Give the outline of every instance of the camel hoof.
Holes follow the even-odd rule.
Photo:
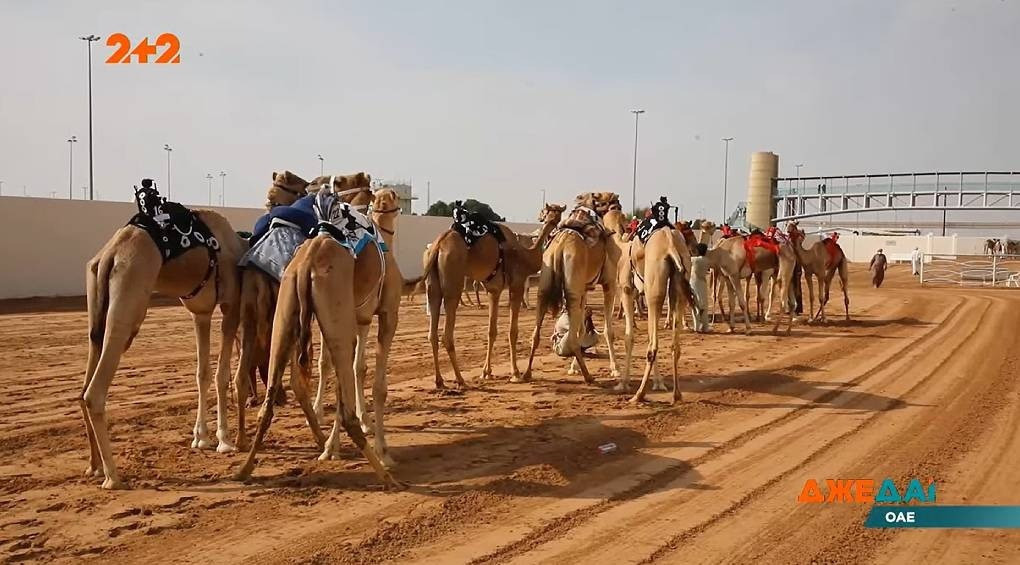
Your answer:
[[[407,489],[409,487],[407,485],[397,480],[392,477],[388,477],[385,482],[387,490],[396,491],[402,491]]]
[[[339,454],[331,451],[325,451],[317,457],[319,461],[328,461],[339,460],[341,459]]]
[[[445,383],[442,381],[436,381],[435,385],[435,389],[438,390],[445,390],[446,388]]]
[[[247,439],[239,437],[235,439],[235,447],[237,451],[241,452],[245,452],[249,450],[249,445]]]
[[[644,398],[643,396],[644,395],[640,396],[636,394],[634,396],[629,399],[629,403],[635,405],[643,403],[645,399]]]
[[[522,375],[514,375],[510,380],[511,383],[523,383],[530,382],[532,378],[530,372],[527,372]]]
[[[259,406],[259,402],[257,396],[251,395],[253,396],[249,396],[245,404],[246,408],[255,408]]]
[[[248,480],[251,476],[253,470],[254,464],[247,464],[237,471],[233,476],[234,480],[243,482]]]
[[[99,468],[94,468],[90,466],[85,469],[84,473],[84,477],[89,478],[99,478],[103,476],[103,471]]]
[[[127,490],[127,485],[118,479],[112,478],[107,478],[102,485],[102,488],[108,490]]]
[[[380,460],[384,467],[389,470],[394,468],[397,466],[395,461],[393,459],[388,453],[385,453],[380,456]]]
[[[203,449],[211,449],[216,446],[208,439],[195,437],[192,443],[192,448]]]
[[[238,451],[237,447],[233,445],[227,441],[221,440],[218,444],[216,448],[217,453],[225,454],[226,453],[232,453]]]
[[[578,375],[579,371],[572,366],[570,366],[567,371],[567,375],[571,376]]]

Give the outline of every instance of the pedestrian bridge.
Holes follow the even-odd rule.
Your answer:
[[[775,178],[773,186],[773,222],[778,222],[822,216],[867,212],[905,210],[1020,210],[1020,172],[1011,171],[904,173],[803,177],[797,178]]]

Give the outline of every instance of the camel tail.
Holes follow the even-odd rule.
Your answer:
[[[88,294],[89,338],[97,346],[102,348],[106,327],[107,316],[109,305],[109,297],[110,275],[114,262],[114,254],[103,254],[97,261],[95,277],[87,290]],[[90,264],[89,269],[94,268]]]
[[[427,277],[427,272],[421,276],[410,279],[404,279],[402,287],[402,296],[411,296],[421,294],[425,292],[425,280]]]
[[[569,304],[565,304],[570,298],[566,290],[565,273],[567,260],[560,255],[553,260],[561,264],[556,268],[549,269],[551,279],[550,283],[545,290],[546,302],[550,307],[550,311],[554,317],[558,315],[561,307],[564,306],[569,310]]]
[[[314,305],[312,295],[312,277],[310,268],[305,265],[300,265],[295,286],[295,291],[299,307],[298,334],[297,338],[298,360],[301,366],[309,366],[311,362],[311,320],[314,310]]]

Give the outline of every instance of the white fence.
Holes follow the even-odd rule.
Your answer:
[[[924,260],[921,265],[920,276],[921,285],[985,286],[990,287],[1007,287],[1020,288],[1020,255],[958,255],[924,254]]]

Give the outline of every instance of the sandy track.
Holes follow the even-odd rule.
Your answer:
[[[806,478],[936,478],[940,502],[1020,504],[1017,446],[1020,295],[1002,291],[921,289],[898,267],[880,292],[866,287],[865,272],[853,273],[853,323],[795,328],[793,337],[774,337],[758,327],[755,335],[682,335],[684,405],[671,410],[665,393],[654,393],[648,406],[634,407],[612,391],[605,359],[592,361],[599,386],[586,386],[543,346],[534,384],[480,383],[464,395],[433,393],[425,321],[420,307],[405,307],[392,360],[388,424],[399,476],[412,486],[402,493],[382,492],[366,464],[348,447],[345,460],[322,464],[296,405],[281,409],[250,485],[228,480],[242,458],[188,448],[195,409],[193,341],[189,319],[181,307],[154,307],[111,388],[110,412],[115,453],[132,491],[108,493],[80,475],[88,455],[77,402],[85,351],[85,315],[74,301],[8,304],[0,319],[0,378],[9,401],[0,407],[0,553],[7,561],[100,559],[105,562],[437,562],[516,563],[768,562],[1020,561],[1020,535],[1001,531],[888,531],[863,529],[864,505],[798,505],[795,500]],[[460,356],[470,378],[478,375],[483,357],[483,311],[463,308],[458,327]],[[502,325],[495,372],[508,375],[507,348]],[[598,444],[616,442],[617,452],[601,456]],[[534,323],[530,312],[523,316],[522,337]]]

